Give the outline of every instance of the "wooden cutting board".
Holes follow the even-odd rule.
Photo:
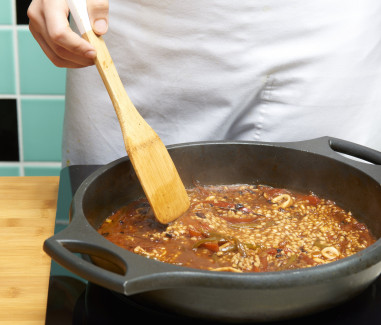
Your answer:
[[[40,325],[45,324],[45,320],[51,260],[42,249],[44,240],[53,235],[54,229],[59,177],[0,177],[0,324],[17,324]]]

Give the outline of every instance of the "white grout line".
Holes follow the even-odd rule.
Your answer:
[[[13,25],[0,25],[0,30],[11,30],[13,27]]]
[[[12,6],[11,13],[13,17],[13,23],[11,24],[0,24],[0,30],[7,30],[15,28],[13,27],[15,26],[19,26],[17,27],[21,30],[29,30],[29,26],[27,25],[17,25],[17,17],[15,2],[13,0],[12,2]]]
[[[35,162],[25,162],[23,163],[25,167],[61,167],[61,162],[45,162],[37,161]]]
[[[39,94],[29,94],[25,95],[21,95],[19,96],[23,99],[65,99],[65,95],[61,95]]]
[[[14,94],[8,94],[10,95],[4,94],[0,94],[0,99],[16,99],[17,96]]]
[[[16,99],[19,97],[23,99],[65,99],[65,95],[59,95],[41,94],[29,94],[25,95],[19,94],[21,95],[11,94],[0,94],[0,99]]]
[[[53,162],[43,162],[37,161],[39,162],[25,162],[23,163],[24,167],[61,167],[61,163],[59,162],[51,161]],[[0,167],[13,167],[18,166],[21,164],[19,162],[5,161],[1,161],[0,163]]]

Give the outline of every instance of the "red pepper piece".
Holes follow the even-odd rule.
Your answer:
[[[252,271],[253,272],[260,272],[260,268],[254,265],[253,264]]]
[[[214,252],[218,252],[219,250],[219,246],[217,242],[206,242],[201,245],[202,246]]]
[[[261,266],[261,270],[266,271],[267,271],[268,266],[267,255],[259,255],[260,262]]]
[[[313,259],[308,256],[304,254],[300,254],[300,258],[306,262],[307,264],[312,265],[316,264],[316,263]]]
[[[265,189],[264,193],[266,193],[268,195],[269,199],[273,199],[272,198],[281,194],[289,193],[288,192],[288,191],[284,189],[274,188],[267,188],[269,189]]]
[[[193,229],[189,229],[189,235],[192,237],[201,237],[202,235],[202,233],[198,231]]]
[[[321,200],[316,196],[314,195],[306,195],[301,198],[301,201],[308,201],[309,204],[313,205],[317,206],[316,205],[320,203]]]
[[[266,254],[275,255],[277,254],[277,249],[275,248],[269,248],[266,252],[268,253]]]

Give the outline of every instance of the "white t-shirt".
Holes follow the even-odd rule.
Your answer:
[[[111,0],[110,5],[109,31],[104,38],[128,94],[140,113],[157,133],[166,145],[203,140],[246,140],[279,142],[303,140],[324,136],[333,136],[381,150],[381,0],[321,0],[317,1],[295,0],[243,0],[239,1],[223,0],[160,0]],[[63,164],[104,164],[126,155],[120,127],[113,107],[96,68],[92,66],[84,69],[69,70],[67,74],[67,90],[63,147]]]

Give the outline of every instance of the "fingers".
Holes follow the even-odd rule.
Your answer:
[[[68,10],[66,4],[59,11],[57,8],[48,7],[45,12],[46,34],[43,34],[56,54],[63,59],[72,61],[78,64],[85,65],[92,65],[92,60],[95,56],[95,50],[92,45],[79,36],[79,35],[71,30],[67,17],[68,15]]]
[[[46,55],[56,66],[60,67],[75,68],[88,66],[94,64],[95,50],[92,45],[71,30],[68,20],[68,15],[69,11],[65,0],[33,0],[28,10],[29,24],[29,28],[32,34]]]
[[[42,35],[30,28],[30,30],[33,36],[39,44],[41,48],[45,54],[52,62],[54,64],[58,67],[73,68],[78,68],[86,66],[83,64],[79,64],[74,61],[66,59],[64,59],[56,54],[56,52],[52,50],[52,47],[46,42],[44,37]]]
[[[89,16],[92,26],[94,32],[99,35],[102,35],[106,33],[108,28],[108,22],[109,4],[108,0],[87,0],[87,7],[89,15]]]

